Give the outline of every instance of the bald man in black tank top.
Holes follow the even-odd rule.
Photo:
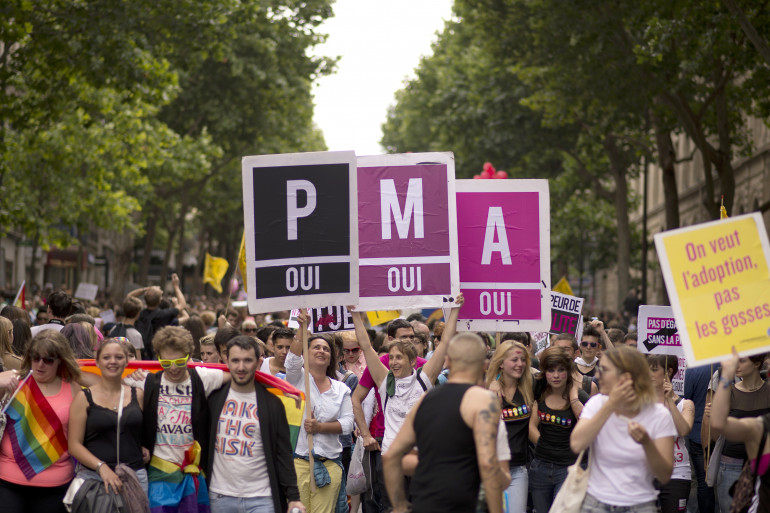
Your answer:
[[[502,494],[510,478],[506,476],[497,459],[496,443],[500,412],[499,400],[494,394],[475,384],[481,380],[486,349],[479,336],[471,333],[461,333],[449,342],[448,352],[449,378],[447,383],[426,393],[409,413],[404,424],[387,452],[382,457],[386,483],[394,513],[406,512],[408,507],[403,484],[402,458],[416,446],[419,450],[419,462],[410,487],[412,494],[412,510],[416,513],[440,512],[445,513],[474,511],[480,486],[483,481],[490,513],[502,513]],[[436,435],[435,426],[441,426],[441,436]]]

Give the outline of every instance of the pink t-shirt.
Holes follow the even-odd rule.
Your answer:
[[[382,412],[382,408],[379,393],[371,375],[367,367],[361,377],[358,386],[362,386],[368,389],[374,388],[375,392],[375,396],[377,403],[377,411],[370,424],[370,432],[373,438],[380,438],[384,436],[384,418]],[[420,357],[416,357],[415,369],[423,366],[428,361],[425,359]],[[389,367],[389,355],[386,354],[380,357],[380,361],[386,366]]]
[[[54,487],[64,485],[71,481],[74,476],[74,466],[69,452],[65,452],[58,461],[28,481],[17,464],[14,457],[10,439],[7,428],[0,444],[0,479],[16,484],[41,487]],[[63,381],[59,393],[53,396],[48,396],[47,400],[63,425],[65,436],[68,437],[68,426],[70,406],[73,401],[71,383]]]

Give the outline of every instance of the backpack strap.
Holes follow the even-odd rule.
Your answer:
[[[423,390],[423,392],[427,391],[427,386],[423,380],[421,375],[422,367],[421,367],[417,369],[416,378],[418,382],[421,386]]]

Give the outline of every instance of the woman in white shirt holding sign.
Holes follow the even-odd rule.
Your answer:
[[[597,367],[602,395],[593,396],[586,404],[579,420],[572,433],[570,444],[576,454],[590,447],[592,459],[587,492],[582,509],[584,513],[614,512],[657,513],[656,501],[658,493],[653,484],[653,477],[663,485],[670,480],[673,466],[674,452],[674,439],[677,434],[670,412],[657,399],[646,360],[643,355],[628,347],[620,347],[606,352]]]
[[[404,422],[407,414],[425,391],[432,389],[437,378],[442,369],[449,343],[441,344],[423,367],[415,370],[416,352],[410,340],[394,340],[388,347],[390,370],[381,362],[372,345],[363,323],[362,312],[355,312],[353,307],[347,307],[352,314],[359,345],[363,349],[367,365],[373,379],[378,388],[381,397],[385,428],[381,448],[384,455]],[[442,339],[449,341],[454,336],[459,310],[464,301],[463,295],[459,294],[449,316]]]
[[[307,330],[310,318],[303,309],[297,318],[300,323],[298,334],[293,341],[285,360],[286,380],[300,390],[306,393],[309,398],[312,410],[312,418],[304,418],[297,442],[294,460],[300,497],[308,512],[319,513],[331,513],[335,511],[341,488],[343,471],[341,458],[342,448],[338,435],[352,433],[354,422],[350,388],[337,379],[338,360],[334,347],[327,335],[309,334],[308,348],[309,352],[308,369],[304,368],[301,337],[302,330]],[[314,470],[309,467],[308,433],[313,435]],[[310,392],[305,389],[304,372],[309,372]],[[315,477],[316,489],[312,493],[310,482]]]
[[[694,421],[694,403],[690,400],[680,398],[673,390],[671,379],[678,372],[678,359],[677,355],[652,354],[647,356],[653,384],[659,403],[663,404],[670,412],[677,431],[677,435],[674,441],[674,465],[671,479],[667,484],[660,487],[660,501],[662,513],[675,513],[686,509],[691,483],[691,472],[689,454],[687,450],[685,438],[692,429]]]

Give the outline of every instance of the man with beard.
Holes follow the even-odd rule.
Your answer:
[[[297,508],[304,513],[305,509],[300,500],[286,415],[281,401],[255,380],[255,372],[262,365],[263,355],[255,338],[240,335],[228,340],[226,347],[226,361],[231,373],[231,382],[209,396],[210,426],[210,439],[206,473],[208,477],[211,513],[235,513],[241,511],[260,511],[264,508],[279,513]]]

